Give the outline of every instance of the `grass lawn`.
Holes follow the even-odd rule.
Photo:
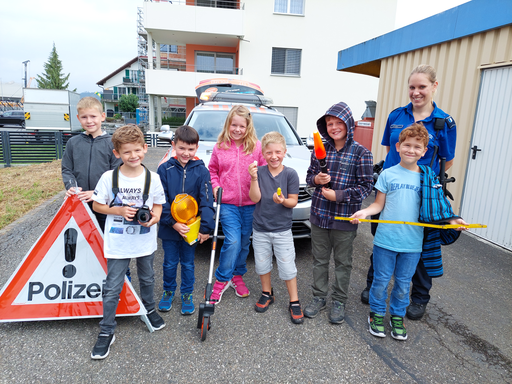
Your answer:
[[[18,166],[6,168],[0,168],[0,229],[26,214],[30,210],[38,206],[47,199],[64,190],[61,175],[61,160],[56,160],[49,163],[36,164],[24,166]]]

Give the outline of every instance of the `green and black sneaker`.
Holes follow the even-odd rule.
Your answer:
[[[390,324],[392,328],[391,335],[394,339],[399,340],[406,340],[407,338],[407,333],[403,323],[403,317],[398,316],[394,315],[391,315],[390,322]]]
[[[384,317],[373,312],[370,312],[370,315],[368,319],[369,327],[369,332],[374,336],[383,338],[386,337],[385,329],[384,324]]]

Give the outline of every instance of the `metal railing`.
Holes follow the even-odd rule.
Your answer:
[[[62,159],[65,149],[66,144],[70,138],[81,132],[69,132],[57,131],[53,132],[45,131],[0,131],[0,162],[6,167],[13,165],[23,165],[50,162],[57,159]],[[159,132],[149,132],[144,135],[146,143],[151,147],[171,147],[169,142],[158,139]]]
[[[195,6],[212,7],[216,8],[235,9],[243,9],[243,5],[242,5],[241,1],[235,0],[195,0]],[[187,5],[187,0],[145,0],[146,2],[150,2],[167,3],[175,5]]]

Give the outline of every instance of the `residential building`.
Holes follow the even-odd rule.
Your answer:
[[[449,172],[457,181],[447,186],[454,197],[453,207],[467,222],[485,224],[488,228],[470,230],[475,234],[506,248],[512,249],[512,204],[509,199],[512,186],[512,172],[509,165],[512,161],[512,57],[512,2],[508,0],[473,0],[464,4],[397,30],[339,51],[337,67],[339,71],[357,73],[380,79],[372,147],[375,161],[385,159],[386,151],[380,144],[389,112],[408,103],[407,81],[411,70],[419,64],[426,63],[436,68],[439,85],[434,98],[438,106],[451,115],[457,124],[457,143],[454,164]]]
[[[138,96],[140,108],[148,108],[145,90],[145,69],[140,67],[140,60],[147,61],[147,56],[142,57],[136,57],[123,65],[104,78],[96,83],[103,88],[102,100],[105,105],[105,110],[109,118],[120,112],[118,104],[122,95],[134,94]],[[185,116],[185,98],[180,98],[160,97],[160,106],[161,116],[165,117],[176,116]],[[163,68],[180,68],[184,59],[175,58],[179,55],[177,46],[172,47],[162,44],[161,49],[161,62]],[[173,53],[174,49],[177,52]]]
[[[274,102],[274,106],[285,114],[303,137],[316,129],[316,120],[334,103],[345,101],[352,107],[357,121],[365,109],[364,100],[376,99],[378,80],[335,71],[335,67],[340,41],[343,47],[348,47],[362,40],[391,31],[395,25],[396,0],[368,0],[362,1],[340,0],[244,0],[174,0],[170,1],[145,1],[139,16],[139,66],[145,73],[145,91],[148,97],[150,129],[158,128],[160,109],[159,97],[177,97],[186,99],[186,112],[190,112],[197,102],[195,87],[203,80],[213,78],[229,78],[257,83]],[[181,62],[167,54],[178,54],[184,58]],[[147,56],[155,58],[148,61]]]

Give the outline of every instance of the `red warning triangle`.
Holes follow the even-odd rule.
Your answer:
[[[32,247],[0,292],[0,322],[45,320],[78,318],[103,317],[102,296],[107,270],[107,262],[103,255],[103,237],[95,219],[87,204],[81,201],[74,195],[65,201],[45,231]],[[122,316],[144,315],[146,311],[130,283],[125,279],[116,315]]]

